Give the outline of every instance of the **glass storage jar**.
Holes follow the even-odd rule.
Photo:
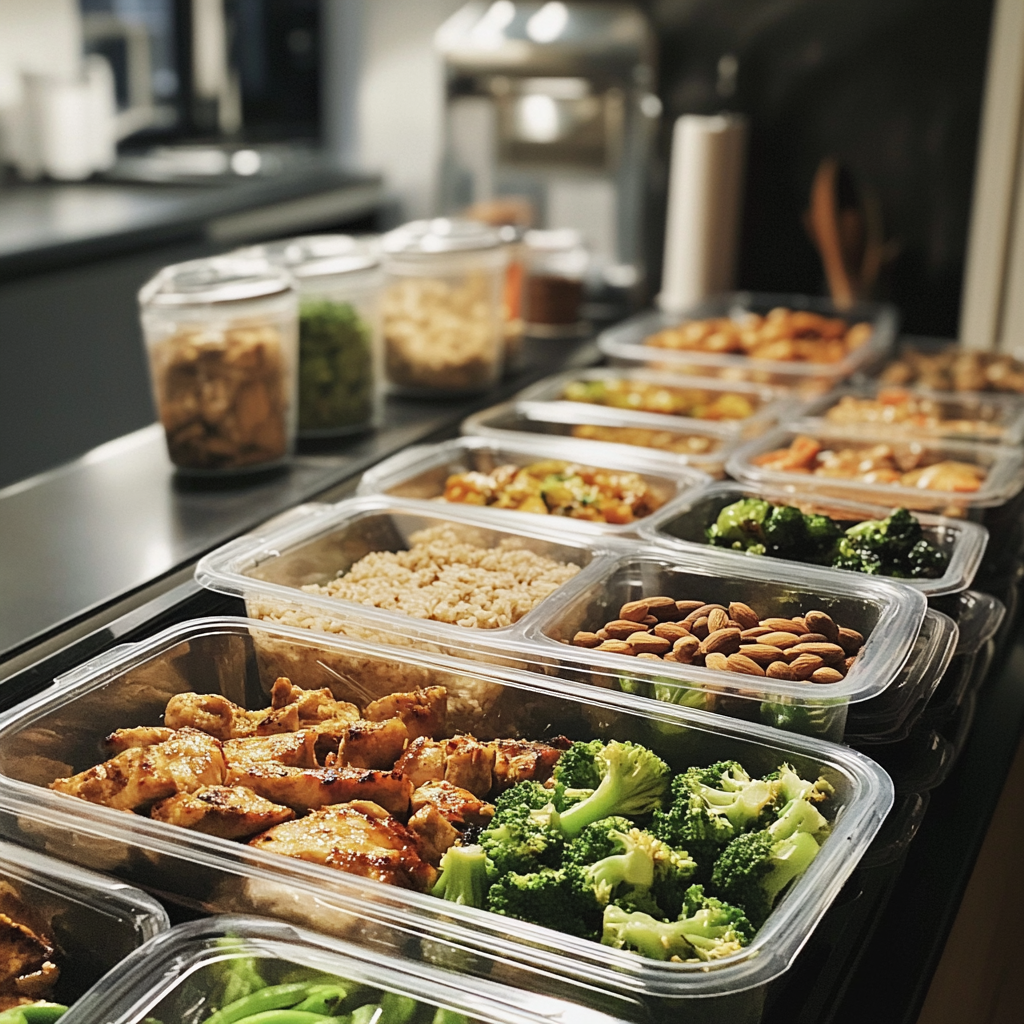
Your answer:
[[[385,375],[390,385],[398,393],[424,397],[484,392],[500,380],[504,358],[504,286],[508,255],[497,230],[475,221],[440,218],[412,222],[385,235],[382,244],[386,284],[382,304],[382,327]]]
[[[525,248],[526,278],[524,296],[524,314],[527,334],[542,337],[571,337],[580,334],[584,328],[581,316],[585,277],[589,263],[589,254],[578,231],[571,229],[529,230],[524,237]]]
[[[304,437],[334,436],[361,431],[373,426],[379,413],[379,306],[382,281],[378,240],[372,236],[357,238],[346,235],[318,235],[283,240],[241,251],[245,255],[262,256],[292,273],[299,295],[298,431]]]
[[[169,456],[179,471],[197,475],[236,473],[283,463],[293,450],[295,433],[298,302],[290,274],[260,258],[229,255],[168,266],[155,275],[139,292],[143,333],[148,355],[157,413],[165,429]]]

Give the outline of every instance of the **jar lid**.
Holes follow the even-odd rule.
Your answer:
[[[297,237],[273,242],[241,250],[238,255],[262,257],[276,265],[286,267],[294,277],[303,279],[324,276],[332,276],[368,270],[379,265],[379,240],[375,237],[358,238],[348,235],[326,234]]]
[[[139,302],[144,305],[173,306],[197,305],[245,300],[270,296],[290,291],[293,287],[291,277],[285,269],[273,266],[266,258],[234,254],[194,260],[165,267],[146,283],[139,292]]]
[[[384,236],[382,246],[385,253],[420,255],[491,249],[499,247],[502,243],[499,232],[483,223],[465,219],[435,218],[410,222]]]
[[[579,248],[583,246],[582,234],[575,229],[568,228],[560,229],[533,229],[526,232],[524,238],[525,245],[532,249],[547,251],[558,251]]]

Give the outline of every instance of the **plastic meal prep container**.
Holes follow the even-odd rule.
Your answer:
[[[761,726],[524,673],[413,651],[395,651],[343,638],[226,617],[183,622],[147,640],[103,653],[0,719],[0,825],[23,842],[157,889],[166,897],[209,912],[255,913],[289,920],[372,947],[440,964],[466,974],[500,976],[510,967],[526,966],[551,992],[566,994],[565,981],[583,987],[598,1004],[608,993],[660,1006],[653,1019],[736,1022],[758,1020],[766,984],[787,969],[872,840],[892,804],[892,783],[873,761],[847,748]],[[268,706],[268,690],[283,668],[304,688],[330,687],[337,698],[363,704],[377,696],[425,685],[444,685],[449,691],[448,733],[471,730],[481,741],[500,736],[630,739],[649,745],[675,768],[735,758],[758,776],[786,761],[807,778],[824,775],[836,790],[828,810],[833,831],[806,872],[781,899],[750,945],[736,955],[706,964],[658,962],[485,911],[87,802],[47,789],[48,780],[97,763],[97,740],[117,727],[158,723],[170,695],[191,690],[222,694],[251,708]]]
[[[1005,504],[1024,487],[1024,449],[965,441],[916,439],[896,440],[869,431],[840,430],[822,427],[807,431],[788,425],[770,432],[734,451],[727,463],[728,474],[746,485],[764,491],[797,493],[806,492],[893,507],[899,505],[911,510],[962,515]],[[893,449],[923,454],[929,464],[949,460],[969,463],[984,468],[987,473],[978,490],[971,492],[946,491],[879,483],[773,469],[756,465],[754,461],[760,455],[789,446],[799,436],[808,436],[822,444],[824,450],[866,450],[881,444],[889,444]]]
[[[168,929],[170,925],[166,911],[154,898],[132,886],[12,843],[0,841],[0,883],[10,887],[30,912],[29,926],[40,928],[59,950],[56,959],[60,972],[55,988],[46,998],[65,1004],[74,1003],[107,972],[119,968],[122,961],[149,940]],[[97,861],[95,866],[101,869],[106,866]]]
[[[901,436],[906,435],[931,438],[944,438],[1010,445],[1019,444],[1024,438],[1024,397],[989,393],[964,393],[935,391],[924,388],[893,385],[875,382],[854,386],[842,387],[811,403],[804,409],[800,422],[806,421],[814,429],[821,425],[829,425],[848,430],[866,429]],[[828,419],[829,412],[845,398],[874,399],[887,392],[929,401],[941,420],[932,427],[896,421],[834,422]],[[973,428],[963,421],[974,421],[980,425]]]
[[[556,460],[602,469],[639,474],[661,506],[710,482],[707,475],[689,467],[668,465],[652,454],[638,451],[626,458],[616,451],[587,463],[572,444],[564,445],[560,441],[533,439],[525,435],[513,441],[503,441],[487,438],[463,437],[433,445],[414,446],[400,452],[364,473],[357,492],[361,495],[381,494],[405,500],[443,501],[446,481],[450,475],[471,472],[490,473],[500,466],[510,464],[524,467],[535,463]],[[616,535],[635,535],[640,521],[621,524],[592,521],[563,516],[525,513],[518,510],[450,502],[455,508],[468,508],[496,518],[517,522],[524,514],[546,524],[563,526],[575,532]]]
[[[420,1003],[411,1020],[431,1021],[440,1008],[463,1016],[468,1024],[612,1024],[618,1018],[490,980],[470,978],[280,922],[255,917],[224,915],[179,925],[137,951],[63,1018],[69,1024],[143,1024],[154,1019],[169,1024],[200,1024],[226,1003],[224,976],[236,963],[245,976],[251,967],[271,986],[296,979],[324,983],[339,979],[377,991],[367,993],[373,1003],[377,994],[390,993]],[[630,1009],[630,1003],[609,1000],[613,1007]],[[566,982],[568,997],[574,988]],[[381,1015],[383,1021],[400,1019]]]
[[[579,403],[631,413],[644,411],[646,415],[657,415],[666,426],[670,424],[683,431],[712,422],[745,438],[756,436],[774,422],[791,417],[800,409],[794,407],[794,395],[780,389],[745,381],[724,381],[707,377],[668,376],[652,371],[600,367],[594,369],[569,371],[546,378],[525,389],[516,396],[516,401],[579,401],[568,397],[567,389],[571,384],[626,381],[658,386],[662,388],[695,393],[709,403],[729,394],[743,397],[753,408],[752,414],[743,418],[694,417],[680,414],[583,401]]]
[[[788,492],[776,489],[767,491],[730,480],[710,484],[702,490],[681,495],[638,524],[638,531],[644,540],[683,550],[714,550],[743,561],[753,558],[766,558],[707,544],[705,530],[714,523],[723,508],[744,498],[761,498],[775,504],[797,505],[803,511],[821,513],[848,524],[887,517],[895,506],[855,502],[817,495],[810,486],[806,491]],[[917,512],[916,516],[922,525],[925,539],[949,555],[948,567],[941,577],[929,579],[899,579],[900,583],[918,590],[930,597],[958,592],[970,586],[981,563],[988,541],[988,529],[976,523]],[[771,557],[768,563],[810,564]],[[849,570],[831,570],[847,574]]]
[[[654,455],[676,465],[691,466],[713,477],[721,477],[726,460],[738,441],[734,432],[718,423],[691,421],[696,425],[682,429],[665,424],[668,417],[650,413],[628,412],[590,404],[564,401],[540,402],[509,401],[469,416],[462,424],[462,434],[512,441],[531,436],[559,438],[579,449],[579,460],[600,459],[602,450],[615,448],[619,457],[630,458],[641,452]],[[624,429],[650,432],[650,440],[664,444],[679,444],[685,449],[682,453],[654,445],[644,445],[574,436],[573,430],[589,428],[619,432]]]
[[[799,389],[806,393],[818,393],[881,360],[890,350],[896,335],[898,316],[894,307],[886,304],[859,303],[847,310],[839,310],[830,300],[796,295],[745,293],[740,292],[709,298],[680,313],[649,311],[629,319],[603,332],[598,338],[599,349],[614,364],[738,380],[747,380]],[[657,332],[697,319],[728,317],[737,320],[751,312],[763,315],[778,307],[808,311],[846,320],[848,324],[870,322],[873,328],[870,338],[838,363],[822,363],[753,359],[745,355],[668,349],[647,344],[648,339]]]

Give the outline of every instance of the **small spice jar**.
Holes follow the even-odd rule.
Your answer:
[[[569,337],[579,335],[584,327],[581,315],[585,277],[589,263],[589,255],[579,233],[573,229],[529,230],[524,237],[526,273],[523,309],[527,334],[542,337]]]
[[[141,318],[158,416],[165,429],[169,456],[179,471],[196,475],[234,473],[260,469],[284,462],[293,450],[295,436],[298,299],[289,274],[263,259],[230,255],[166,266],[139,291]]]
[[[288,239],[240,251],[242,255],[261,256],[292,273],[299,295],[298,435],[305,437],[335,436],[364,430],[374,425],[379,409],[379,305],[382,282],[378,241],[375,237],[357,238],[345,235],[321,235]]]
[[[384,236],[382,246],[386,284],[382,304],[382,329],[385,377],[397,393],[423,397],[483,392],[497,383],[503,370],[505,321],[504,306],[505,273],[508,256],[498,231],[476,221],[441,218],[412,222]]]

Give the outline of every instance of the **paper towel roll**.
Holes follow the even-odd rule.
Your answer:
[[[685,115],[678,118],[674,125],[661,293],[658,297],[658,306],[667,311],[682,310],[708,295],[730,290],[733,286],[745,158],[746,120],[738,115],[697,116]]]

